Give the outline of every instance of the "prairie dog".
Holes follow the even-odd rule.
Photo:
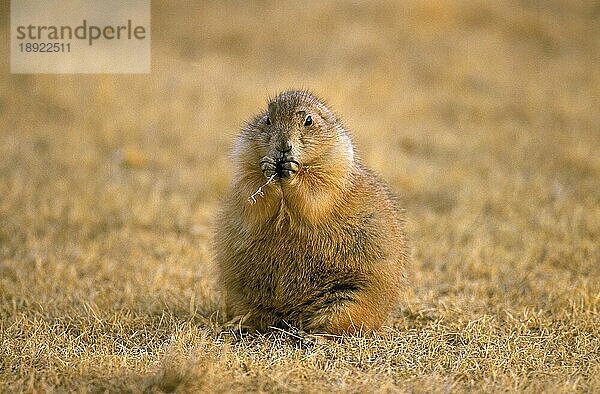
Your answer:
[[[364,166],[356,155],[351,137],[336,115],[318,98],[306,91],[285,91],[271,100],[266,109],[252,119],[237,136],[232,154],[233,182],[217,218],[215,240],[215,255],[229,316],[243,316],[243,324],[260,330],[290,325],[307,331],[337,334],[372,331],[380,327],[398,301],[407,258],[403,218],[395,197],[385,183]]]

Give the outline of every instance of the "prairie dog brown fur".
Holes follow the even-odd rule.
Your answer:
[[[378,330],[397,303],[407,257],[402,215],[393,195],[383,181],[363,166],[357,157],[350,136],[336,115],[319,99],[307,91],[285,91],[270,101],[267,109],[251,120],[237,137],[233,151],[233,182],[216,221],[215,253],[229,317],[243,316],[243,324],[261,330],[289,325],[308,331],[337,334]],[[248,200],[262,186],[261,192],[254,201]]]

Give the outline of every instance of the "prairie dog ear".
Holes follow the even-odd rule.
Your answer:
[[[278,105],[276,101],[271,101],[268,105],[268,112],[269,114],[273,114],[276,113],[277,109],[278,109]]]

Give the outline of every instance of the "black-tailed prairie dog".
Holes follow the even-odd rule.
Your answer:
[[[384,182],[365,167],[356,155],[351,137],[339,119],[320,99],[306,91],[285,91],[270,101],[267,108],[249,122],[236,138],[232,158],[233,181],[216,221],[215,255],[229,317],[241,317],[244,325],[263,330],[273,327],[293,326],[307,331],[337,334],[378,330],[398,301],[407,257],[402,214],[393,195]]]

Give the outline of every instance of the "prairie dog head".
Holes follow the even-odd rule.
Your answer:
[[[268,179],[277,180],[283,183],[293,183],[295,178],[314,175],[328,177],[350,169],[354,162],[354,151],[350,137],[334,113],[322,101],[307,91],[287,91],[278,95],[268,103],[267,108],[247,125],[239,136],[234,149],[234,158],[245,167],[253,167]]]

